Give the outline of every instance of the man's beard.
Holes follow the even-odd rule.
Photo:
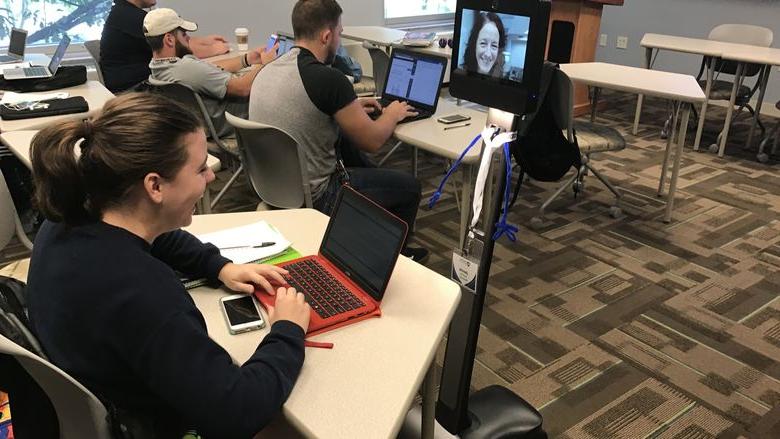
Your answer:
[[[335,59],[338,49],[339,48],[334,48],[328,47],[328,52],[325,59],[324,64],[328,65],[332,65]]]
[[[175,53],[176,57],[182,58],[187,55],[192,55],[192,51],[189,47],[184,45],[177,39],[176,41],[175,39]]]

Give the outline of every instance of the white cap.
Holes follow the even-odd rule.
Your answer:
[[[143,22],[143,31],[145,36],[158,36],[174,30],[180,28],[190,32],[197,31],[197,23],[184,20],[172,9],[168,8],[159,8],[150,11],[146,15]]]

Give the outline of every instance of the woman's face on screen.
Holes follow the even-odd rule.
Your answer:
[[[479,32],[476,44],[476,53],[478,72],[484,74],[489,74],[495,63],[498,56],[499,48],[499,41],[500,35],[497,27],[493,21],[486,21]]]

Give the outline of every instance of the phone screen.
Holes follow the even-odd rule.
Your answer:
[[[276,43],[278,36],[275,34],[271,34],[268,40],[266,47],[266,51],[270,51]]]
[[[262,318],[258,311],[252,296],[249,295],[222,301],[224,307],[231,327],[261,320]]]

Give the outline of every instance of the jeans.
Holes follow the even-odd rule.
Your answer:
[[[413,228],[421,196],[421,189],[420,184],[415,177],[408,173],[396,170],[376,168],[348,167],[350,186],[403,220],[409,226],[409,233],[407,239]],[[331,175],[327,188],[320,197],[313,201],[314,208],[330,216],[343,180],[338,172]]]

